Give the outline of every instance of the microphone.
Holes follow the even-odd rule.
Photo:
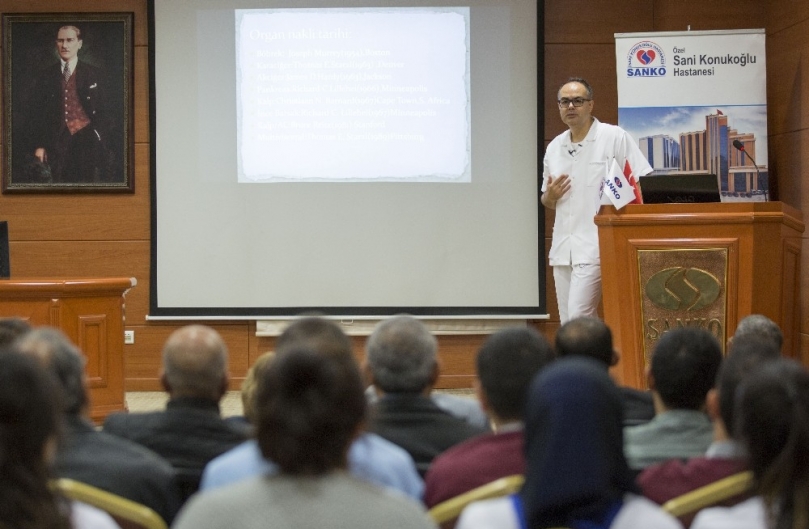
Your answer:
[[[764,195],[765,201],[769,201],[768,193],[768,189],[764,187],[761,181],[761,177],[759,169],[755,161],[751,155],[747,152],[743,143],[739,139],[734,139],[732,144],[734,148],[745,154],[750,160],[753,164],[757,174],[757,180],[759,188],[764,191]]]

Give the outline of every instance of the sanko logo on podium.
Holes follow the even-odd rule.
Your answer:
[[[722,290],[722,286],[717,277],[706,271],[698,268],[675,267],[662,270],[650,277],[645,286],[645,292],[648,299],[655,305],[661,308],[674,311],[694,311],[709,306],[717,300]]]

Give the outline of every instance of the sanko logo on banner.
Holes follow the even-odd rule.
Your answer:
[[[665,52],[655,42],[643,40],[632,47],[627,55],[628,63],[626,74],[630,77],[642,76],[647,77],[660,77],[665,76],[667,71],[666,66]]]
[[[615,34],[618,87],[619,124],[635,138],[654,171],[651,175],[676,174],[714,174],[717,178],[722,201],[758,201],[766,199],[768,184],[765,34],[763,29],[724,31],[700,31]]]

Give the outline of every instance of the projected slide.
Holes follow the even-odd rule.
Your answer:
[[[469,8],[442,7],[434,9],[410,8],[283,9],[235,10],[238,182],[268,182],[317,181],[340,182],[396,181],[471,182],[471,120],[469,35]]]

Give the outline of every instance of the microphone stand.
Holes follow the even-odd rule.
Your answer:
[[[760,171],[755,161],[752,157],[746,150],[743,144],[738,140],[734,140],[733,145],[736,149],[744,153],[750,160],[753,164],[756,171],[757,177],[757,182],[759,187],[764,193],[765,201],[769,201],[768,191],[769,190],[762,185]]]

